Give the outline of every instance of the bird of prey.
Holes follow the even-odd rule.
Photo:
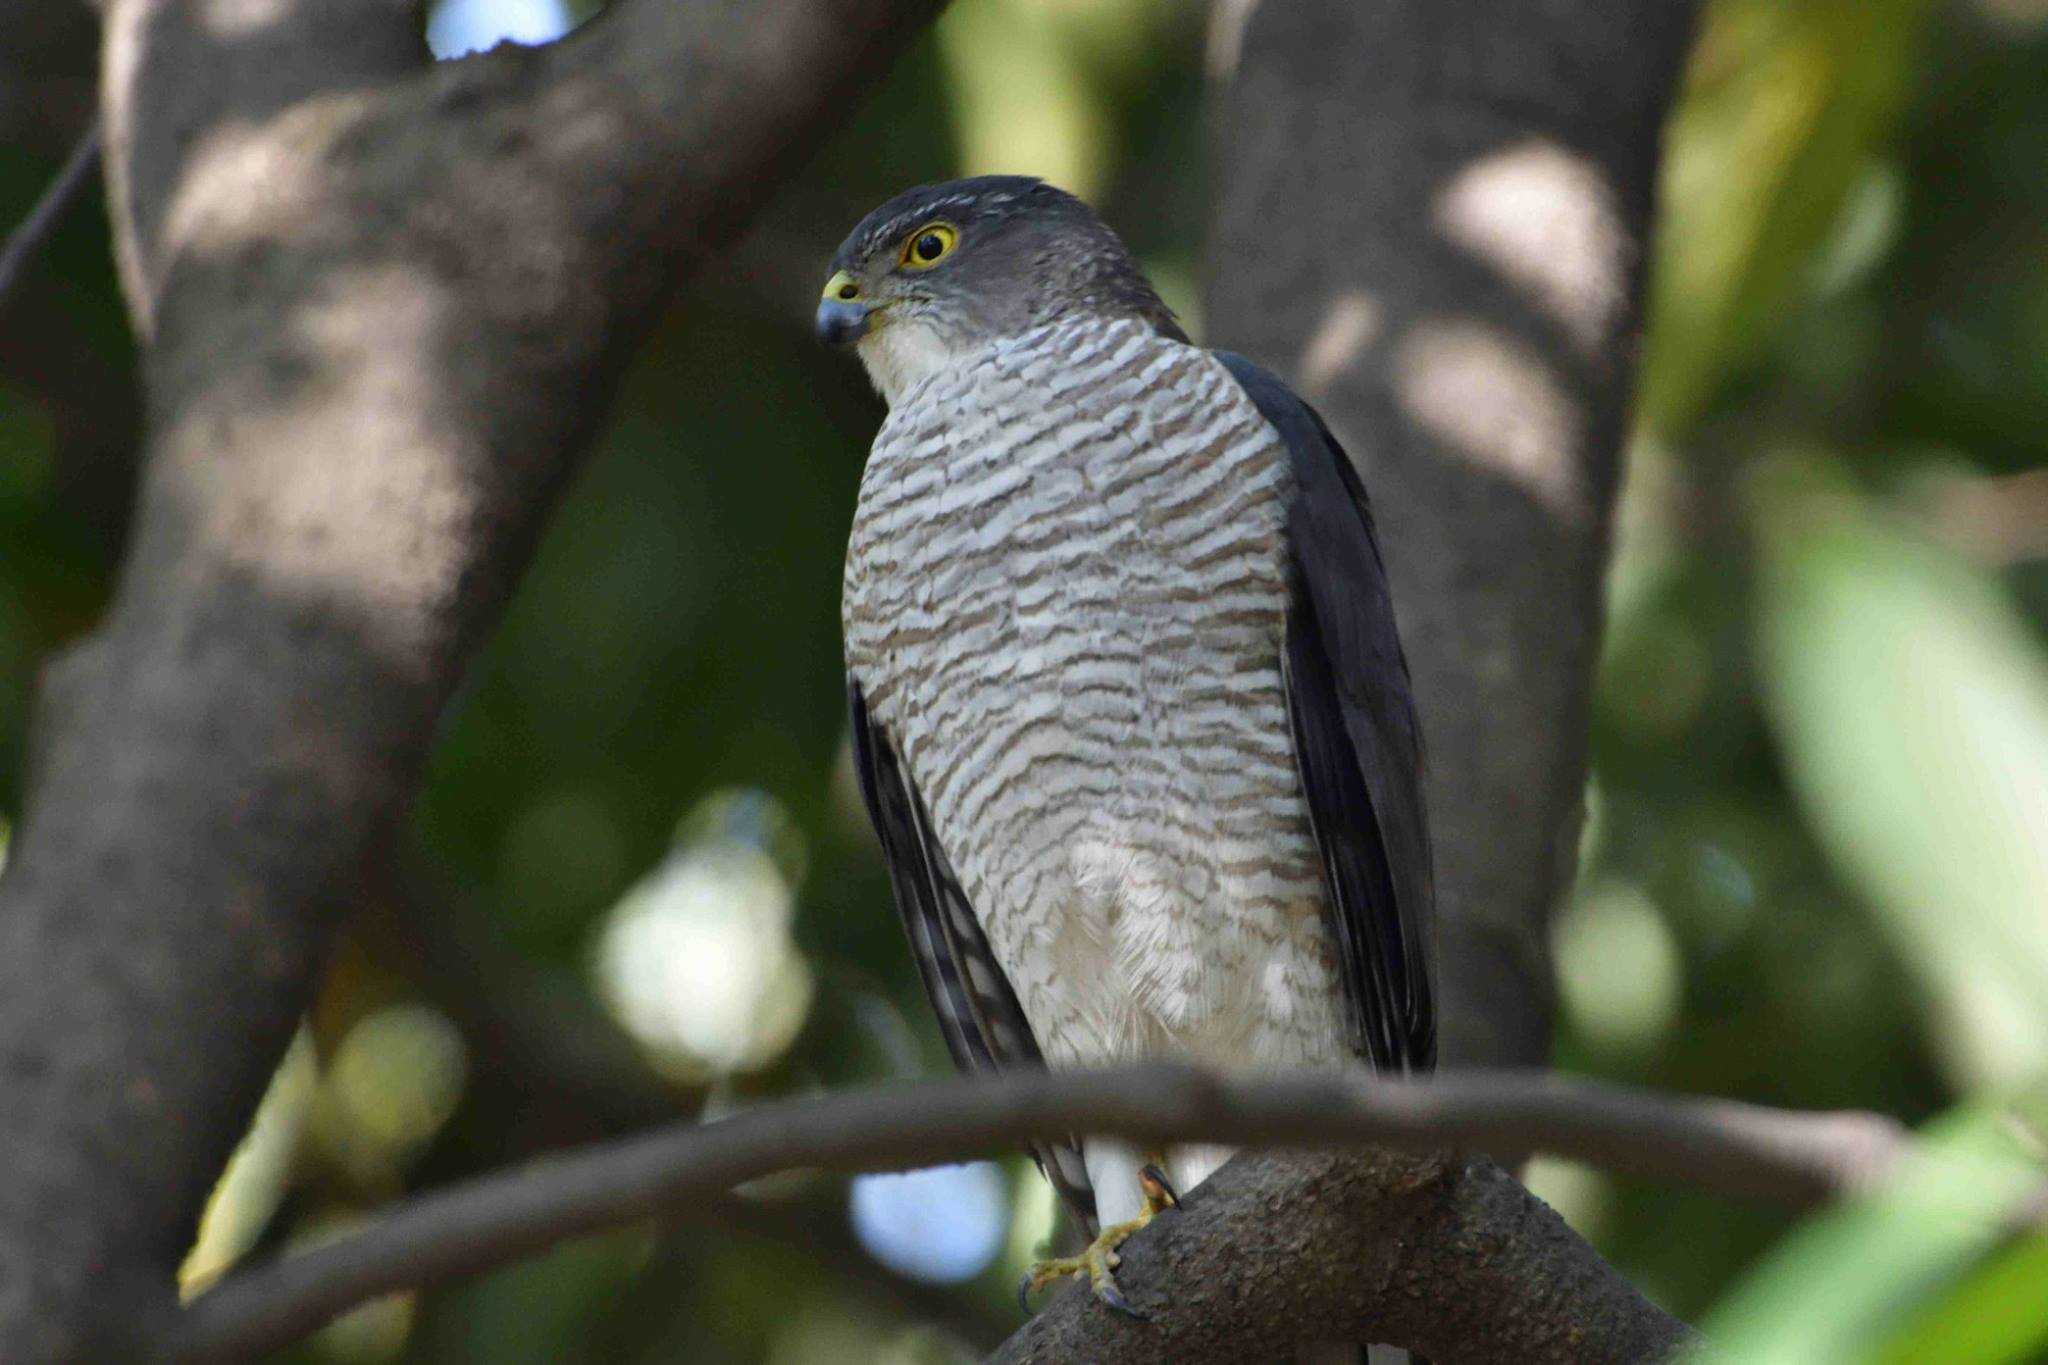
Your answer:
[[[1192,345],[1119,238],[1079,199],[1031,177],[992,176],[913,188],[858,223],[837,254],[815,320],[824,341],[853,346],[890,408],[865,468],[846,564],[843,613],[856,763],[910,943],[951,1053],[963,1069],[1092,1066],[1168,1055],[1241,1071],[1362,1062],[1381,1072],[1421,1072],[1433,1063],[1432,882],[1417,721],[1367,499],[1355,469],[1319,416],[1275,377],[1241,357]],[[1083,1134],[1033,1154],[1095,1241],[1080,1256],[1042,1263],[1027,1285],[1085,1273],[1102,1299],[1130,1311],[1115,1283],[1116,1245],[1229,1154],[1206,1146],[1151,1153]]]

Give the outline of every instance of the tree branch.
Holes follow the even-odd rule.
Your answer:
[[[30,803],[0,890],[0,1145],[12,1163],[0,1190],[0,1358],[22,1362],[122,1354],[128,1332],[147,1338],[175,1314],[171,1280],[206,1197],[274,1068],[361,871],[405,810],[435,724],[476,644],[494,623],[552,502],[605,411],[615,376],[680,271],[727,238],[937,10],[940,0],[625,0],[563,45],[429,65],[405,0],[277,0],[259,7],[116,0],[108,8],[103,110],[111,216],[132,316],[145,343],[146,467],[120,590],[102,628],[47,671],[35,723]]]
[[[1910,1144],[1900,1126],[1875,1114],[1800,1114],[1723,1101],[1684,1100],[1528,1073],[1464,1073],[1432,1083],[1406,1083],[1337,1072],[1274,1080],[1226,1079],[1171,1064],[1095,1073],[1027,1073],[896,1087],[766,1105],[717,1123],[669,1130],[475,1181],[405,1204],[362,1234],[234,1276],[191,1304],[174,1336],[183,1357],[209,1360],[276,1348],[367,1297],[479,1271],[582,1233],[648,1216],[686,1217],[735,1184],[794,1167],[858,1170],[898,1169],[1016,1149],[1030,1138],[1091,1131],[1148,1143],[1195,1139],[1249,1145],[1374,1145],[1422,1155],[1456,1147],[1555,1151],[1627,1174],[1804,1206],[1873,1184],[1894,1168]],[[1371,1314],[1373,1336],[1465,1358],[1431,1333],[1502,1331],[1504,1341],[1578,1329],[1634,1299],[1621,1278],[1519,1186],[1487,1164],[1382,1156],[1362,1160],[1319,1157],[1263,1160],[1189,1205],[1191,1230],[1208,1201],[1233,1228],[1251,1206],[1318,1228],[1315,1266],[1264,1266],[1262,1284],[1301,1275],[1302,1289]],[[1443,1284],[1430,1301],[1448,1314],[1437,1329],[1377,1301],[1387,1283],[1427,1260]],[[1528,1336],[1516,1337],[1488,1309],[1524,1271]],[[1202,1266],[1237,1247],[1242,1230],[1173,1245]],[[1071,1306],[1019,1350],[1038,1351],[1074,1327]],[[1399,1214],[1401,1236],[1357,1212],[1365,1203]],[[1246,1318],[1255,1348],[1275,1328]],[[1309,1257],[1302,1237],[1285,1238],[1297,1262]],[[1352,1265],[1380,1265],[1385,1277],[1352,1275]],[[1322,1340],[1369,1334],[1319,1331]],[[1436,1265],[1471,1257],[1463,1270]]]
[[[59,172],[27,217],[10,233],[0,251],[0,319],[4,319],[22,276],[33,267],[34,260],[78,203],[100,166],[101,145],[97,124],[80,137]]]
[[[1107,1311],[1079,1286],[1065,1292],[990,1357],[991,1365],[1092,1361],[1200,1365],[1297,1358],[1304,1349],[1337,1341],[1373,1341],[1402,1346],[1456,1365],[1645,1365],[1674,1358],[1693,1337],[1685,1325],[1652,1304],[1514,1179],[1482,1157],[1459,1161],[1321,1153],[1304,1156],[1251,1155],[1237,1158],[1186,1200],[1183,1217],[1160,1219],[1124,1245],[1119,1285],[1150,1317],[1139,1323]]]
[[[679,1085],[656,1073],[632,1038],[585,996],[550,978],[509,947],[486,919],[455,895],[422,885],[423,872],[389,870],[390,889],[358,923],[373,954],[404,974],[459,1025],[469,1046],[470,1076],[465,1108],[481,1100],[483,1112],[468,1121],[489,1128],[490,1151],[465,1153],[489,1163],[518,1161],[561,1149],[576,1132],[582,1141],[636,1135],[695,1116],[704,1098],[702,1089]],[[669,1234],[669,1259],[682,1262],[738,1232],[801,1251],[859,1300],[888,1307],[907,1319],[939,1322],[965,1341],[991,1347],[1007,1328],[956,1291],[893,1274],[863,1250],[836,1201],[770,1205],[734,1195],[699,1206]],[[673,1299],[642,1285],[636,1296],[672,1312]]]

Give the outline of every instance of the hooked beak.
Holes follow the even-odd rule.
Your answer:
[[[859,298],[859,286],[846,271],[839,271],[827,284],[815,316],[814,326],[818,338],[827,345],[839,346],[850,345],[868,333],[870,322],[870,313],[867,304]]]

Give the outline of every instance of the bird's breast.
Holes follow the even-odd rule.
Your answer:
[[[876,718],[896,737],[946,848],[999,953],[1025,971],[1101,968],[1122,959],[1154,1016],[1211,1014],[1260,986],[1257,971],[1229,971],[1224,948],[1182,939],[1215,933],[1225,912],[1233,933],[1277,940],[1295,931],[1304,899],[1313,915],[1316,875],[1296,782],[1278,658],[1288,599],[1283,516],[1291,472],[1278,438],[1218,361],[1131,322],[1051,328],[982,353],[912,390],[878,435],[864,479],[849,551],[844,606],[848,661]],[[1034,983],[1018,982],[1029,1013]]]
[[[1131,724],[1147,702],[1179,714],[1191,699],[1188,684],[1227,685],[1233,675],[1271,671],[1285,609],[1283,522],[1287,467],[1277,439],[1224,371],[1207,354],[1129,322],[1049,328],[980,353],[913,391],[885,424],[870,455],[850,544],[844,605],[849,659],[885,722],[897,706],[922,716],[942,700],[954,722],[976,723],[1057,694],[1076,731],[1092,731],[1097,701]]]

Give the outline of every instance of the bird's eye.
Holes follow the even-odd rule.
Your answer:
[[[957,243],[958,233],[951,225],[943,223],[931,223],[910,234],[905,240],[901,255],[901,266],[911,270],[928,269],[949,254]]]

